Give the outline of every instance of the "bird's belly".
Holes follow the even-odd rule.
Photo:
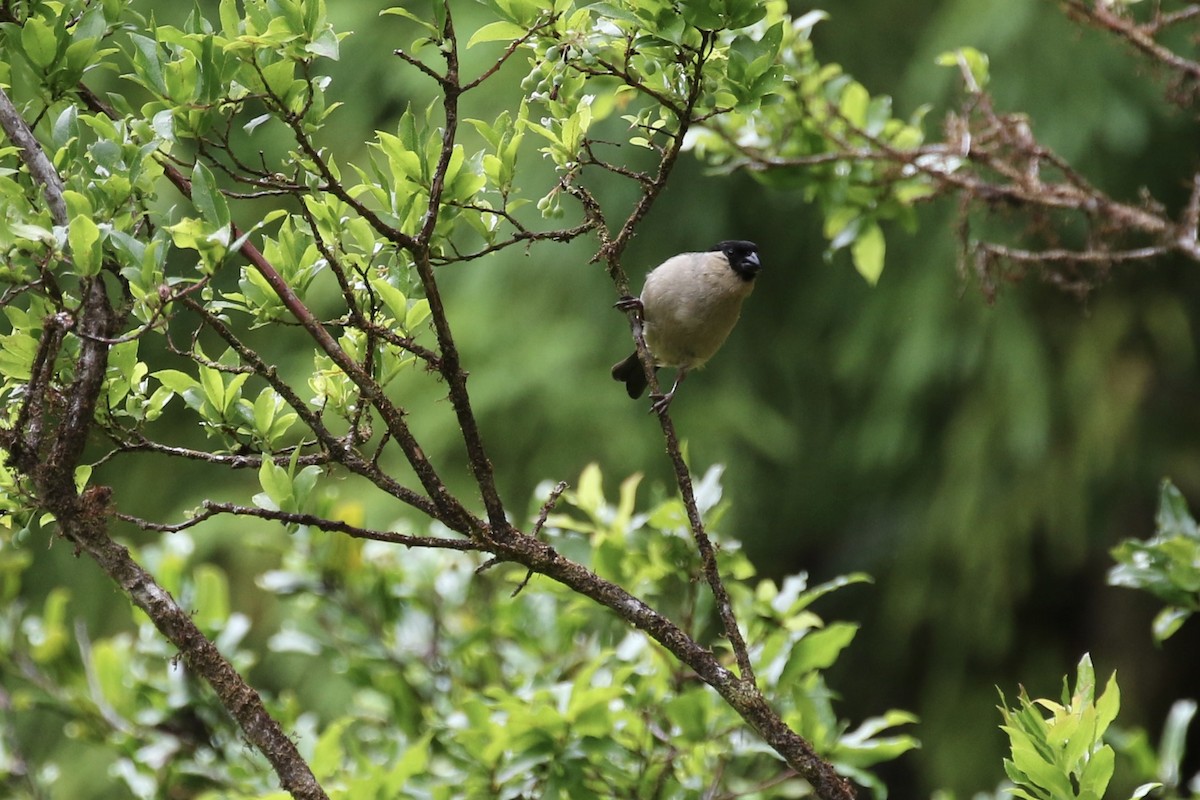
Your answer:
[[[741,297],[735,302],[713,303],[699,299],[685,306],[646,310],[644,333],[647,345],[659,366],[695,368],[700,366],[713,356],[730,332],[739,317]]]

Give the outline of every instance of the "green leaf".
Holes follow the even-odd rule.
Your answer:
[[[1104,745],[1095,752],[1088,761],[1079,777],[1080,797],[1085,796],[1089,793],[1097,798],[1102,798],[1114,773],[1115,761],[1115,753],[1111,746]]]
[[[612,524],[612,531],[622,534],[628,530],[631,524],[634,512],[638,487],[643,477],[642,473],[635,473],[625,479],[620,486],[618,503],[615,517]]]
[[[204,220],[219,228],[226,227],[230,224],[230,214],[227,202],[220,191],[212,174],[201,162],[197,161],[193,169],[191,178],[192,196],[192,201]]]
[[[1176,700],[1169,711],[1159,746],[1159,755],[1158,776],[1171,786],[1179,785],[1183,781],[1182,766],[1187,738],[1187,730],[1197,711],[1196,700]]]
[[[835,251],[845,247],[853,242],[857,236],[862,224],[861,209],[849,205],[832,208],[826,212],[823,227],[823,234],[830,242],[830,249]]]
[[[1044,796],[1031,794],[1023,789],[1017,788],[1008,788],[1005,791],[1015,797],[1025,800],[1045,800]],[[1012,766],[1012,762],[1005,758],[1004,765],[1005,763],[1006,773],[1013,782],[1022,779],[1019,772],[1009,771]]]
[[[317,777],[325,779],[340,775],[344,772],[345,747],[342,741],[354,719],[348,717],[344,717],[334,721],[326,727],[314,746],[309,761],[312,770]]]
[[[241,388],[250,377],[250,373],[241,373],[232,376],[226,384],[224,398],[224,404],[221,410],[224,417],[229,418],[232,414],[233,410],[241,398]]]
[[[422,298],[412,302],[404,319],[404,327],[405,331],[411,334],[413,330],[423,323],[430,316],[431,312],[428,299]]]
[[[61,587],[55,587],[47,596],[44,602],[41,619],[27,618],[28,626],[25,632],[31,646],[31,656],[37,664],[47,664],[59,658],[66,650],[72,640],[66,624],[67,611],[70,600],[70,591]]]
[[[240,34],[241,16],[238,11],[237,4],[237,0],[220,0],[219,7],[219,17],[224,35],[229,38],[235,38]]]
[[[679,7],[683,21],[692,26],[704,30],[716,31],[725,28],[727,21],[723,11],[721,0],[682,0]]]
[[[288,33],[295,34],[302,34],[306,31],[305,21],[302,15],[300,0],[274,0],[268,6],[276,17],[271,22],[281,22]],[[316,3],[308,3],[308,5],[316,5]]]
[[[292,492],[295,499],[293,511],[302,511],[308,507],[311,493],[322,473],[321,467],[314,465],[309,465],[293,476],[292,483]],[[301,451],[295,448],[291,467],[294,471],[296,459]]]
[[[867,125],[867,115],[871,100],[868,90],[857,82],[849,82],[844,89],[839,100],[839,111],[851,124],[860,129],[865,129]]]
[[[102,255],[100,243],[100,229],[89,215],[78,215],[72,219],[69,226],[68,235],[73,260],[82,276],[92,276],[99,273],[102,261]]]
[[[886,242],[882,230],[878,224],[872,223],[859,233],[851,247],[852,258],[856,269],[863,278],[872,286],[876,285],[883,270],[886,250]]]
[[[868,718],[856,729],[843,733],[838,742],[836,760],[839,765],[852,764],[860,769],[880,762],[893,759],[908,751],[919,747],[920,743],[915,737],[904,735],[886,736],[882,737],[877,735],[896,726],[916,723],[919,719],[914,715],[906,711],[891,710],[881,717]]]
[[[1095,672],[1093,663],[1089,653],[1084,653],[1077,665],[1075,687],[1073,696],[1080,698],[1089,703],[1093,701],[1095,688]],[[1066,691],[1064,680],[1063,702],[1067,703],[1072,700]]]
[[[598,517],[605,501],[603,496],[601,471],[597,464],[591,463],[585,467],[578,480],[578,486],[573,495],[575,505],[594,519]]]
[[[170,369],[153,372],[152,376],[156,378],[165,387],[176,394],[183,395],[186,391],[196,388],[200,385],[197,380],[191,376],[178,370]]]
[[[0,375],[22,381],[28,381],[31,375],[33,363],[40,349],[36,338],[23,331],[18,331],[12,334],[0,335]]]
[[[1099,741],[1117,716],[1120,706],[1120,689],[1116,680],[1116,674],[1114,671],[1108,681],[1103,692],[1096,702],[1096,726],[1094,734],[1095,741]]]
[[[1164,480],[1160,486],[1159,505],[1156,515],[1157,534],[1164,537],[1181,536],[1193,538],[1200,538],[1196,522],[1189,511],[1186,500],[1176,486],[1169,480]]]
[[[299,418],[295,412],[288,409],[282,398],[271,388],[267,387],[260,392],[253,405],[253,418],[256,432],[272,446]]]
[[[130,34],[129,38],[135,48],[132,59],[135,68],[135,72],[150,89],[161,95],[165,96],[169,93],[163,76],[161,55],[158,42],[154,39],[138,34]]]
[[[1048,791],[1056,798],[1072,798],[1076,796],[1072,789],[1069,777],[1062,771],[1043,757],[1028,737],[1015,735],[1013,730],[1005,728],[1010,736],[1012,761],[1016,768],[1027,777],[1029,781],[1021,781],[1017,783],[1030,783],[1034,786]]]
[[[499,21],[482,26],[472,35],[467,44],[468,49],[477,44],[496,41],[513,41],[525,36],[529,31],[525,28],[509,21]]]
[[[268,386],[261,391],[253,406],[255,427],[257,431],[265,436],[270,429],[277,407],[275,392]]]
[[[213,271],[221,262],[228,250],[230,234],[230,228],[226,226],[214,226],[198,218],[187,217],[172,225],[165,226],[165,230],[169,233],[175,246],[182,249],[195,250],[201,257],[198,267],[205,273]]]
[[[45,70],[55,63],[58,47],[58,42],[56,34],[49,24],[39,17],[29,17],[21,28],[21,46],[25,55],[36,68]]]
[[[228,620],[231,614],[228,579],[224,571],[212,564],[197,564],[193,572],[194,589],[193,602],[193,617],[197,624],[209,630],[219,630]]]
[[[387,773],[383,796],[392,797],[401,797],[404,793],[406,786],[411,783],[413,778],[427,772],[429,768],[431,750],[430,743],[433,738],[432,732],[428,732],[419,739],[410,742],[401,755],[394,763]]]
[[[970,75],[971,79],[974,83],[974,89],[982,90],[986,87],[989,79],[989,63],[987,55],[972,47],[965,47],[941,53],[936,59],[937,64],[943,66],[956,67]]]
[[[166,62],[162,66],[162,73],[167,95],[174,103],[186,105],[195,101],[201,88],[199,65],[195,56],[189,51],[184,51],[180,56]]]
[[[261,70],[263,81],[266,89],[277,98],[286,99],[293,83],[295,72],[295,63],[289,60],[281,60],[267,66]]]
[[[48,229],[33,224],[21,223],[14,223],[9,226],[9,231],[15,239],[28,241],[48,246],[54,246],[56,241],[53,232]]]
[[[95,685],[101,697],[96,699],[105,701],[119,712],[130,710],[137,702],[134,685],[128,678],[130,673],[129,662],[133,654],[133,649],[128,642],[117,639],[108,639],[95,642],[91,649],[90,658],[91,673],[95,680]]]
[[[667,720],[675,726],[686,739],[697,741],[702,740],[711,735],[710,720],[711,706],[703,692],[689,691],[671,698],[664,704],[663,711]]]
[[[92,204],[87,195],[73,190],[68,189],[63,191],[63,197],[66,202],[68,210],[68,214],[73,217],[82,215],[90,217],[94,216],[94,212]]]
[[[407,180],[420,185],[424,185],[426,173],[425,165],[419,153],[407,145],[404,140],[409,137],[401,137],[383,132],[377,132],[378,147],[387,156],[393,179],[394,184],[402,184]],[[406,114],[402,119],[402,125],[406,118],[411,119],[411,115]]]
[[[218,415],[222,415],[226,405],[226,388],[220,372],[212,368],[200,366],[198,374],[207,404],[216,411]]]
[[[336,61],[340,59],[340,46],[337,34],[332,29],[326,29],[319,34],[305,46],[305,51],[321,57]],[[310,7],[316,4],[309,2]]]
[[[781,677],[782,681],[797,680],[807,672],[826,669],[834,663],[843,649],[851,643],[858,630],[859,625],[843,622],[836,622],[823,629],[808,632],[793,647]]]
[[[395,320],[403,320],[407,314],[408,309],[406,296],[398,288],[393,285],[384,277],[376,277],[371,280],[370,284],[372,288],[383,302],[388,311]]]
[[[292,510],[293,502],[293,495],[291,481],[286,470],[278,466],[270,458],[264,458],[259,471],[259,480],[264,492],[254,496],[254,502],[260,507],[270,510]]]
[[[421,26],[431,37],[435,37],[439,35],[439,31],[437,27],[426,20],[416,15],[411,11],[400,6],[394,6],[383,10],[379,12],[380,16],[391,15],[403,17]]]
[[[686,529],[689,524],[686,509],[682,501],[677,498],[672,498],[662,502],[651,511],[647,521],[655,529],[667,531]]]
[[[1169,481],[1164,481],[1160,495],[1160,503],[1156,518],[1157,536],[1145,541],[1126,539],[1111,551],[1118,564],[1109,571],[1108,580],[1111,585],[1142,589],[1150,592],[1168,604],[1155,618],[1153,625],[1154,637],[1160,642],[1171,636],[1190,615],[1200,609],[1200,572],[1195,565],[1200,562],[1200,542],[1195,523],[1182,496]]]

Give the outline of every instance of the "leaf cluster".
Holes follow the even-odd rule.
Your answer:
[[[466,553],[456,557],[324,534],[302,525],[287,536],[265,536],[274,557],[257,574],[256,585],[275,611],[255,621],[235,610],[227,569],[194,560],[190,532],[139,549],[139,556],[240,668],[266,675],[309,675],[300,685],[267,678],[270,706],[288,728],[308,733],[305,754],[331,797],[598,796],[691,797],[714,790],[746,797],[800,796],[804,784],[768,750],[747,740],[739,716],[665,652],[594,604],[542,578],[518,585],[521,573]],[[155,797],[161,789],[192,784],[206,797],[259,797],[266,788],[238,734],[182,669],[173,666],[147,618],[136,614],[133,629],[72,647],[71,607],[83,600],[62,586],[38,610],[9,606],[3,618],[0,664],[20,726],[38,704],[50,703],[73,721],[74,740],[100,748],[118,765],[113,774],[135,797]],[[801,574],[779,583],[758,577],[733,540],[721,538],[722,565],[737,581],[732,596],[757,648],[765,691],[838,768],[885,793],[865,769],[916,746],[900,728],[914,719],[896,710],[852,728],[836,715],[822,675],[852,641],[857,625],[827,621],[812,609],[822,597],[866,580],[857,574],[812,587]],[[708,592],[685,576],[696,557],[676,498],[637,508],[638,475],[622,481],[616,501],[605,498],[599,467],[590,466],[541,530],[547,540],[603,576],[647,591],[646,597],[720,651]],[[718,470],[704,478],[703,503],[715,525],[723,514]],[[344,504],[335,512],[352,519],[356,510]]]
[[[1094,668],[1087,654],[1078,663],[1074,688],[1070,688],[1065,679],[1060,703],[1044,699],[1030,700],[1022,691],[1016,708],[1009,708],[1006,703],[1000,708],[1004,721],[1002,728],[1010,739],[1011,757],[1005,760],[1005,771],[1015,786],[1010,793],[1025,800],[1101,800],[1112,778],[1115,764],[1115,752],[1110,744],[1103,744],[1103,737],[1119,711],[1120,697],[1114,674],[1097,698]],[[1144,797],[1160,784],[1150,783],[1141,786],[1131,796],[1131,800]]]
[[[1117,563],[1109,572],[1109,584],[1147,591],[1169,604],[1159,612],[1153,623],[1153,631],[1156,641],[1161,642],[1173,635],[1187,618],[1200,609],[1200,531],[1181,492],[1168,480],[1164,480],[1161,486],[1155,536],[1143,541],[1127,539],[1113,549],[1112,554]]]

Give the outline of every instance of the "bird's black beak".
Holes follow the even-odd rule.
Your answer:
[[[761,268],[761,264],[757,252],[750,252],[741,259],[741,263],[744,271],[755,275]]]

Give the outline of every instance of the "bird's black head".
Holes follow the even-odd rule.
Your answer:
[[[757,245],[753,242],[742,240],[727,240],[718,243],[713,249],[722,252],[727,258],[732,269],[744,280],[749,281],[754,279],[761,268]]]

